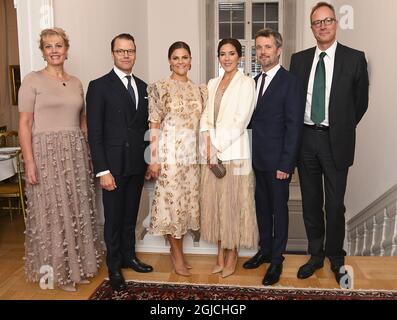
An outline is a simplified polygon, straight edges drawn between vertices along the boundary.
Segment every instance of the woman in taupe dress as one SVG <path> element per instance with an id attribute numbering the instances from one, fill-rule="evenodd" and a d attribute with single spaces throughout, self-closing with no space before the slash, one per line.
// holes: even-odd
<path id="1" fill-rule="evenodd" d="M 209 242 L 218 244 L 218 257 L 212 273 L 221 273 L 224 278 L 234 273 L 237 262 L 239 247 L 253 248 L 257 246 L 258 236 L 254 198 L 254 179 L 251 164 L 249 143 L 247 127 L 254 109 L 255 95 L 255 83 L 253 79 L 242 74 L 237 68 L 242 55 L 242 47 L 237 39 L 223 39 L 218 46 L 218 56 L 220 64 L 224 70 L 223 76 L 210 80 L 208 84 L 208 100 L 206 108 L 201 119 L 200 130 L 203 134 L 206 145 L 207 164 L 202 167 L 201 188 L 201 234 L 203 239 Z M 219 180 L 210 169 L 219 159 L 226 168 L 226 175 Z"/>
<path id="2" fill-rule="evenodd" d="M 64 31 L 59 28 L 42 30 L 40 37 L 40 48 L 47 65 L 43 70 L 29 73 L 23 80 L 19 93 L 19 137 L 25 164 L 27 207 L 27 214 L 25 244 L 25 270 L 28 281 L 38 282 L 44 275 L 58 287 L 67 291 L 76 291 L 75 284 L 88 283 L 88 278 L 97 275 L 101 257 L 100 244 L 97 237 L 95 203 L 93 179 L 89 164 L 89 152 L 84 134 L 86 130 L 84 110 L 84 96 L 81 82 L 75 77 L 65 73 L 64 62 L 67 58 L 69 41 Z"/>

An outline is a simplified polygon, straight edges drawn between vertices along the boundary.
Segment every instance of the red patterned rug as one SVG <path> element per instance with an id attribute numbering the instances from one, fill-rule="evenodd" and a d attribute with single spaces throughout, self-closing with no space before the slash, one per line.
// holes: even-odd
<path id="1" fill-rule="evenodd" d="M 106 279 L 95 291 L 91 296 L 89 300 L 397 300 L 397 291 L 369 290 L 352 290 L 330 289 L 275 288 L 230 286 L 222 285 L 209 285 L 178 283 L 128 281 L 126 290 L 114 293 Z"/>

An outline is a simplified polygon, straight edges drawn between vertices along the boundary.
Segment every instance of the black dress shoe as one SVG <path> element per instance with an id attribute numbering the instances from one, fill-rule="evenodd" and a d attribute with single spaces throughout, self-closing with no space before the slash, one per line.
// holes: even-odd
<path id="1" fill-rule="evenodd" d="M 127 287 L 125 280 L 121 272 L 109 272 L 109 281 L 111 286 L 113 290 L 118 291 L 125 290 Z"/>
<path id="2" fill-rule="evenodd" d="M 267 286 L 272 285 L 278 282 L 280 278 L 281 272 L 282 274 L 283 265 L 281 264 L 274 264 L 272 263 L 269 267 L 262 282 L 264 284 L 263 285 Z"/>
<path id="3" fill-rule="evenodd" d="M 129 260 L 130 261 L 126 261 L 122 264 L 122 268 L 130 268 L 137 272 L 144 273 L 152 272 L 153 271 L 153 267 L 142 262 L 136 257 Z"/>
<path id="4" fill-rule="evenodd" d="M 298 271 L 297 276 L 300 279 L 305 279 L 313 275 L 316 270 L 322 268 L 324 263 L 324 261 L 311 258 L 310 259 L 306 264 L 305 264 L 300 267 Z"/>
<path id="5" fill-rule="evenodd" d="M 255 255 L 255 256 L 250 259 L 243 264 L 243 268 L 248 269 L 253 269 L 257 268 L 262 264 L 271 262 L 271 258 L 270 256 L 265 254 L 260 251 L 258 251 Z"/>

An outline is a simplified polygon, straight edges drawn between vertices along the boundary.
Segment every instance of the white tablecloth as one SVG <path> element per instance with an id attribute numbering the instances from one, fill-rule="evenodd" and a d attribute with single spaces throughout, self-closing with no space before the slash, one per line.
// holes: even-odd
<path id="1" fill-rule="evenodd" d="M 0 148 L 0 181 L 4 180 L 13 176 L 17 171 L 17 160 L 15 156 L 15 154 L 10 154 L 13 150 L 10 148 Z M 20 150 L 20 148 L 16 146 L 14 153 L 16 150 Z"/>

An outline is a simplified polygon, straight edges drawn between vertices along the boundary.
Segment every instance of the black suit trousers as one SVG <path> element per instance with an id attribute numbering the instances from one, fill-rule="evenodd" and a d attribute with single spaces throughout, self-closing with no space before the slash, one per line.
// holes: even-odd
<path id="1" fill-rule="evenodd" d="M 267 255 L 271 255 L 271 262 L 277 264 L 282 263 L 284 259 L 283 254 L 286 249 L 288 238 L 288 224 L 289 220 L 288 211 L 289 185 L 291 178 L 284 180 L 280 180 L 276 179 L 276 171 L 263 171 L 255 170 L 256 184 L 255 194 L 256 210 L 260 242 L 260 250 Z"/>
<path id="2" fill-rule="evenodd" d="M 104 229 L 104 237 L 107 249 L 107 264 L 109 272 L 115 272 L 119 270 L 123 261 L 128 261 L 135 256 L 135 230 L 141 194 L 144 181 L 144 175 L 134 175 L 130 176 L 114 176 L 117 188 L 112 191 L 107 191 L 103 189 L 103 200 L 105 220 Z"/>
<path id="3" fill-rule="evenodd" d="M 307 235 L 309 243 L 308 249 L 308 253 L 312 256 L 322 259 L 326 256 L 330 259 L 331 263 L 339 265 L 344 263 L 344 257 L 346 253 L 343 248 L 345 233 L 345 213 L 344 198 L 347 180 L 348 168 L 341 170 L 337 170 L 333 158 L 330 144 L 329 131 L 319 131 L 304 127 L 302 146 L 299 157 L 298 168 L 301 188 L 303 207 L 303 216 Z"/>

